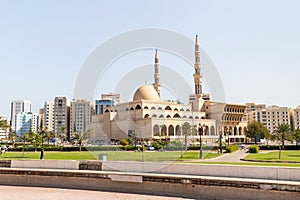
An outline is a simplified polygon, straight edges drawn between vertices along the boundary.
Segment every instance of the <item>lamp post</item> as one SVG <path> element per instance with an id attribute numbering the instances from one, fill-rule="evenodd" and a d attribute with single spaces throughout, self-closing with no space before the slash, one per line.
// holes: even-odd
<path id="1" fill-rule="evenodd" d="M 43 160 L 44 158 L 44 136 L 45 132 L 43 131 L 42 130 L 40 134 L 41 134 L 42 145 L 41 148 L 40 160 Z"/>
<path id="2" fill-rule="evenodd" d="M 219 151 L 221 155 L 222 153 L 222 129 L 223 128 L 219 127 Z"/>
<path id="3" fill-rule="evenodd" d="M 202 144 L 202 137 L 201 137 L 203 132 L 203 128 L 201 124 L 199 122 L 198 134 L 199 132 L 200 140 L 200 147 L 199 158 L 202 159 L 203 159 Z"/>
<path id="4" fill-rule="evenodd" d="M 227 130 L 228 129 L 224 128 L 224 132 L 225 144 L 225 149 L 226 147 L 226 142 Z"/>

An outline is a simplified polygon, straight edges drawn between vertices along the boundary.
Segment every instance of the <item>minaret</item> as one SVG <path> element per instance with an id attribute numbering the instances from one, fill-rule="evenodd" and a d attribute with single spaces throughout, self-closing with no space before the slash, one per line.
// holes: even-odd
<path id="1" fill-rule="evenodd" d="M 159 67 L 159 63 L 158 52 L 156 48 L 155 57 L 155 61 L 154 66 L 155 70 L 154 77 L 154 82 L 153 86 L 154 88 L 157 92 L 160 98 L 160 80 Z"/>
<path id="2" fill-rule="evenodd" d="M 195 57 L 195 62 L 194 66 L 195 70 L 195 74 L 193 74 L 194 80 L 195 90 L 195 94 L 198 99 L 200 99 L 202 96 L 202 76 L 200 72 L 201 71 L 200 58 L 200 48 L 198 39 L 198 35 L 196 35 L 195 44 L 195 53 L 194 51 Z"/>

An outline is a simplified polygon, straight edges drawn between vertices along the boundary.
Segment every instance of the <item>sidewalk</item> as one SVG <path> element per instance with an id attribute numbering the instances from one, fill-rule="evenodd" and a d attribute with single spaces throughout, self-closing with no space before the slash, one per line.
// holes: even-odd
<path id="1" fill-rule="evenodd" d="M 245 157 L 248 153 L 246 153 L 246 150 L 239 150 L 233 153 L 227 153 L 215 158 L 204 160 L 202 161 L 205 162 L 245 162 L 240 160 L 240 159 Z"/>

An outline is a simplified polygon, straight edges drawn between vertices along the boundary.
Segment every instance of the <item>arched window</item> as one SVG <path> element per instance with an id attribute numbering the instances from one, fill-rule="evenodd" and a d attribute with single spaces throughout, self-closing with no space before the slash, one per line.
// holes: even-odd
<path id="1" fill-rule="evenodd" d="M 176 128 L 176 136 L 180 136 L 181 134 L 181 129 L 179 125 L 177 125 Z"/>
<path id="2" fill-rule="evenodd" d="M 174 111 L 178 111 L 177 107 L 176 109 L 175 107 Z"/>
<path id="3" fill-rule="evenodd" d="M 215 135 L 215 128 L 216 127 L 212 126 L 210 128 L 210 133 L 211 135 Z"/>
<path id="4" fill-rule="evenodd" d="M 237 135 L 237 127 L 234 127 L 234 135 Z"/>
<path id="5" fill-rule="evenodd" d="M 109 112 L 108 108 L 107 110 L 106 108 L 105 113 Z"/>
<path id="6" fill-rule="evenodd" d="M 171 116 L 169 115 L 167 115 L 166 118 L 171 118 Z"/>
<path id="7" fill-rule="evenodd" d="M 239 127 L 239 135 L 242 135 L 242 127 Z"/>
<path id="8" fill-rule="evenodd" d="M 165 109 L 166 110 L 172 110 L 170 106 L 166 106 Z"/>
<path id="9" fill-rule="evenodd" d="M 155 110 L 157 109 L 153 106 L 152 108 L 151 106 L 151 110 Z"/>
<path id="10" fill-rule="evenodd" d="M 164 118 L 164 116 L 162 114 L 158 117 L 160 118 Z"/>
<path id="11" fill-rule="evenodd" d="M 174 129 L 173 125 L 170 125 L 168 129 L 169 136 L 174 136 Z"/>
<path id="12" fill-rule="evenodd" d="M 172 117 L 175 118 L 181 118 L 179 114 L 177 113 Z"/>
<path id="13" fill-rule="evenodd" d="M 197 117 L 196 115 L 195 119 L 199 119 L 198 115 Z"/>
<path id="14" fill-rule="evenodd" d="M 181 117 L 184 119 L 185 119 L 188 117 L 186 116 Z"/>
<path id="15" fill-rule="evenodd" d="M 159 127 L 156 123 L 153 127 L 153 134 L 154 136 L 158 136 L 159 134 Z"/>
<path id="16" fill-rule="evenodd" d="M 158 110 L 162 110 L 162 108 L 160 107 L 158 107 Z"/>
<path id="17" fill-rule="evenodd" d="M 191 117 L 190 115 L 189 119 L 193 119 L 192 115 Z"/>
<path id="18" fill-rule="evenodd" d="M 125 111 L 129 111 L 129 108 L 126 108 Z"/>
<path id="19" fill-rule="evenodd" d="M 158 116 L 155 114 L 153 114 L 152 117 L 155 118 Z"/>
<path id="20" fill-rule="evenodd" d="M 148 109 L 147 105 L 146 107 L 145 105 L 144 109 Z"/>
<path id="21" fill-rule="evenodd" d="M 134 110 L 133 106 L 132 108 L 131 106 L 130 110 Z"/>
<path id="22" fill-rule="evenodd" d="M 205 135 L 209 135 L 209 127 L 207 126 L 205 126 Z"/>
<path id="23" fill-rule="evenodd" d="M 183 107 L 182 109 L 181 107 L 180 111 L 184 111 Z"/>
<path id="24" fill-rule="evenodd" d="M 145 118 L 149 118 L 149 114 L 147 114 L 143 117 Z"/>
<path id="25" fill-rule="evenodd" d="M 135 108 L 135 110 L 137 110 L 141 109 L 141 106 L 139 105 L 138 104 Z"/>
<path id="26" fill-rule="evenodd" d="M 189 112 L 190 110 L 191 109 L 187 109 L 185 110 Z"/>
<path id="27" fill-rule="evenodd" d="M 166 125 L 163 125 L 161 128 L 161 134 L 162 136 L 166 136 L 167 134 L 167 129 Z"/>

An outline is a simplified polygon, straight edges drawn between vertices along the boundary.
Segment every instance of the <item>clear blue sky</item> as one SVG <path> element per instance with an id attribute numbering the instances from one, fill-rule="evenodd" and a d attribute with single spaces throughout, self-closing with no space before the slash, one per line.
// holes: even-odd
<path id="1" fill-rule="evenodd" d="M 46 0 L 42 1 L 34 0 L 18 1 L 0 0 L 0 55 L 1 81 L 0 114 L 9 117 L 10 107 L 10 101 L 18 99 L 26 99 L 32 102 L 33 111 L 37 111 L 43 104 L 45 100 L 52 101 L 55 96 L 63 95 L 72 98 L 75 80 L 82 64 L 92 50 L 106 40 L 122 32 L 145 27 L 156 27 L 174 30 L 192 38 L 197 32 L 200 37 L 200 43 L 214 61 L 223 81 L 227 101 L 235 103 L 253 102 L 292 107 L 300 104 L 299 86 L 300 62 L 299 50 L 300 42 L 299 9 L 300 5 L 299 1 L 284 0 L 280 1 L 272 0 L 233 1 L 233 0 L 206 1 L 197 0 L 193 1 L 157 0 L 106 1 Z M 152 63 L 152 55 L 151 60 L 145 63 Z"/>

